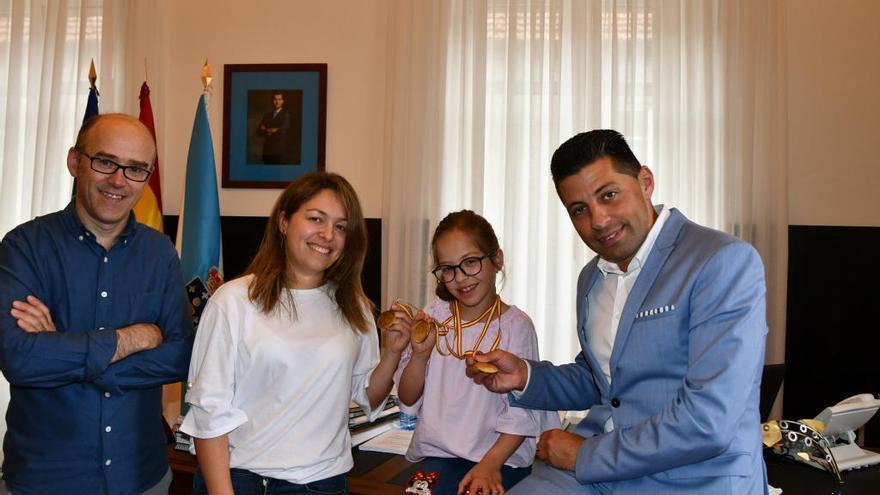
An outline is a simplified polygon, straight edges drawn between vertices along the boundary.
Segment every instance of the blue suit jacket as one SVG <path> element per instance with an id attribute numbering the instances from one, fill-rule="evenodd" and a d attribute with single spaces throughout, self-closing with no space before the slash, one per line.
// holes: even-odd
<path id="1" fill-rule="evenodd" d="M 579 451 L 575 475 L 580 484 L 597 484 L 598 491 L 633 494 L 698 493 L 749 495 L 767 493 L 766 475 L 763 462 L 758 403 L 766 335 L 764 270 L 759 256 L 751 246 L 732 236 L 694 224 L 673 208 L 624 306 L 610 360 L 612 383 L 608 382 L 586 341 L 586 296 L 600 275 L 595 258 L 580 273 L 577 291 L 578 334 L 582 350 L 574 363 L 557 367 L 548 362 L 532 363 L 529 387 L 514 404 L 531 409 L 591 410 L 574 432 L 588 438 Z M 603 432 L 607 417 L 613 417 L 614 431 Z"/>

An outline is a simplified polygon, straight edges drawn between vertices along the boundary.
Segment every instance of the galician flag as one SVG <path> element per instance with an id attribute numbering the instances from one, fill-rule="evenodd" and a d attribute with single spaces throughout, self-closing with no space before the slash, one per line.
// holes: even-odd
<path id="1" fill-rule="evenodd" d="M 198 277 L 212 293 L 222 282 L 222 271 L 220 262 L 221 246 L 220 213 L 213 146 L 204 93 L 200 98 L 197 106 L 187 160 L 186 179 L 177 239 L 177 247 L 180 254 L 184 280 L 188 283 Z"/>

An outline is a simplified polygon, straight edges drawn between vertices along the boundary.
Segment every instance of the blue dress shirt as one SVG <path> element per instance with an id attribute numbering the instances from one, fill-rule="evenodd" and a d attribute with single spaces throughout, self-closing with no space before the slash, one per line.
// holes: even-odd
<path id="1" fill-rule="evenodd" d="M 139 494 L 158 483 L 168 469 L 162 420 L 162 384 L 186 379 L 193 341 L 193 330 L 177 254 L 167 237 L 135 221 L 132 213 L 125 229 L 111 249 L 105 250 L 80 222 L 72 202 L 64 210 L 30 221 L 11 231 L 0 244 L 0 368 L 11 385 L 4 450 L 3 477 L 15 495 L 35 493 Z M 163 344 L 155 349 L 137 353 L 110 365 L 117 343 L 116 329 L 136 323 L 153 323 L 163 331 Z M 20 329 L 9 313 L 14 300 L 24 300 L 29 294 L 37 297 L 49 307 L 57 332 L 28 333 Z"/>

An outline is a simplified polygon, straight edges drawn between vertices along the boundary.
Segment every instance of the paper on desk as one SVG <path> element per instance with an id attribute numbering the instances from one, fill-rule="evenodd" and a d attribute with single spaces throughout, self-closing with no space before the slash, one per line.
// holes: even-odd
<path id="1" fill-rule="evenodd" d="M 359 446 L 360 450 L 390 453 L 395 454 L 404 455 L 408 448 L 413 434 L 413 430 L 401 430 L 395 427 L 373 438 Z"/>

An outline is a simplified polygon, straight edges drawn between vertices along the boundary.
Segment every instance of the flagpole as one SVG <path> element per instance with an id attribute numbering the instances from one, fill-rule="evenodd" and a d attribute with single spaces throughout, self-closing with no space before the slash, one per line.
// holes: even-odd
<path id="1" fill-rule="evenodd" d="M 201 73 L 203 91 L 197 104 L 187 159 L 185 181 L 178 226 L 177 246 L 181 259 L 181 268 L 188 295 L 195 327 L 197 328 L 202 309 L 210 296 L 222 282 L 222 245 L 219 199 L 213 143 L 207 110 L 206 97 L 210 94 L 211 74 L 206 58 Z M 186 415 L 186 383 L 181 389 L 181 414 Z M 178 441 L 182 443 L 186 440 L 178 434 Z"/>
<path id="2" fill-rule="evenodd" d="M 86 107 L 82 122 L 84 124 L 90 119 L 99 114 L 98 105 L 98 93 L 96 85 L 97 75 L 94 63 L 94 58 L 91 61 L 88 77 L 89 83 L 89 93 L 87 99 Z M 71 199 L 75 198 L 77 187 L 77 181 L 74 177 L 71 194 Z"/>
<path id="3" fill-rule="evenodd" d="M 94 63 L 94 58 L 91 61 L 89 73 L 89 77 L 88 77 L 90 85 L 90 90 L 96 90 L 96 85 L 97 75 Z"/>
<path id="4" fill-rule="evenodd" d="M 201 74 L 201 78 L 203 85 L 203 95 L 205 95 L 205 101 L 206 111 L 208 111 L 210 102 L 210 88 L 212 80 L 211 70 L 208 63 L 208 59 L 206 58 L 203 66 Z"/>

